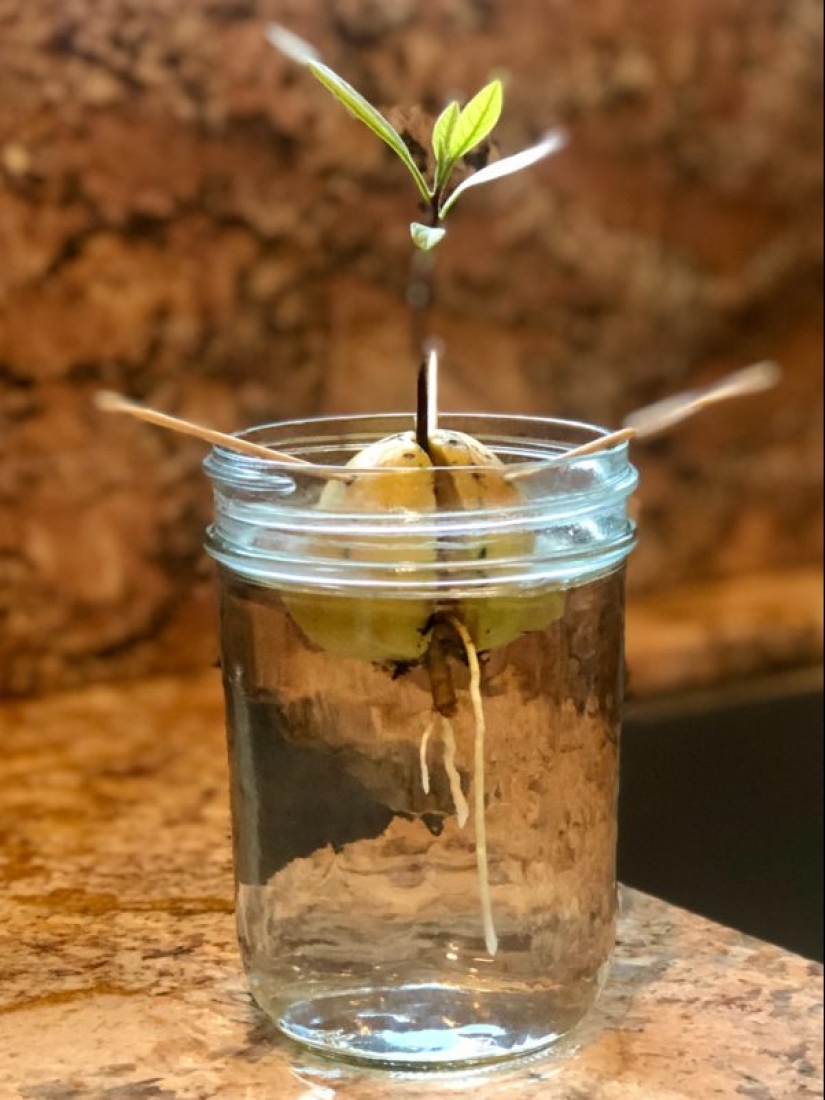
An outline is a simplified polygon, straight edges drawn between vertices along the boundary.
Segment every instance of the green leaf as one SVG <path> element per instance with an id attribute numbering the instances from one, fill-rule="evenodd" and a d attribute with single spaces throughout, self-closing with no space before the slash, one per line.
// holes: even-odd
<path id="1" fill-rule="evenodd" d="M 393 150 L 407 167 L 414 179 L 423 197 L 429 202 L 432 198 L 428 185 L 402 138 L 387 120 L 354 88 L 323 63 L 309 59 L 307 66 L 316 79 L 340 101 L 352 115 L 364 124 Z"/>
<path id="2" fill-rule="evenodd" d="M 541 143 L 520 153 L 497 162 L 471 176 L 456 189 L 440 210 L 440 217 L 444 219 L 461 196 L 472 188 L 504 178 L 526 169 L 563 149 L 568 143 L 568 134 L 562 130 L 555 130 L 547 134 Z"/>
<path id="3" fill-rule="evenodd" d="M 433 136 L 433 147 L 436 158 L 435 189 L 437 193 L 443 193 L 451 177 L 457 162 L 450 154 L 450 147 L 453 133 L 461 115 L 461 108 L 458 102 L 453 102 L 445 110 L 439 118 L 435 126 Z"/>
<path id="4" fill-rule="evenodd" d="M 438 163 L 442 164 L 447 162 L 451 159 L 450 150 L 452 136 L 461 115 L 461 108 L 459 102 L 452 102 L 443 112 L 435 124 L 433 136 L 433 147 Z"/>
<path id="5" fill-rule="evenodd" d="M 503 110 L 504 94 L 503 84 L 500 80 L 496 80 L 481 91 L 462 111 L 451 133 L 449 155 L 455 163 L 470 152 L 488 137 L 499 121 Z"/>
<path id="6" fill-rule="evenodd" d="M 443 228 L 437 228 L 424 225 L 420 223 L 412 223 L 410 227 L 412 238 L 417 247 L 423 251 L 428 252 L 434 249 L 447 236 L 447 230 Z"/>

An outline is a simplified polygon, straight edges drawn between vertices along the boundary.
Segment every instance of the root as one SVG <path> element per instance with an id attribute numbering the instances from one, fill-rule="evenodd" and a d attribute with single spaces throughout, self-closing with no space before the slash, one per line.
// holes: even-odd
<path id="1" fill-rule="evenodd" d="M 486 724 L 481 691 L 481 669 L 476 648 L 465 625 L 458 618 L 450 617 L 449 622 L 463 644 L 470 668 L 470 694 L 473 707 L 476 733 L 475 742 L 475 767 L 474 771 L 476 851 L 482 912 L 486 946 L 489 954 L 494 957 L 498 954 L 499 944 L 494 921 L 489 876 L 489 861 L 486 824 L 486 791 L 485 768 Z"/>
<path id="2" fill-rule="evenodd" d="M 457 816 L 458 827 L 463 830 L 466 826 L 470 817 L 470 808 L 464 795 L 460 776 L 456 762 L 457 749 L 455 737 L 452 725 L 448 719 L 442 717 L 441 722 L 443 741 L 445 749 L 444 767 L 449 780 L 452 797 Z"/>
<path id="3" fill-rule="evenodd" d="M 434 732 L 437 721 L 435 717 L 423 734 L 420 749 L 420 759 L 422 786 L 425 795 L 429 795 L 431 791 L 431 781 L 428 760 L 428 753 L 430 741 Z"/>
<path id="4" fill-rule="evenodd" d="M 437 727 L 440 728 L 444 747 L 444 766 L 448 779 L 459 828 L 463 830 L 469 821 L 470 809 L 464 794 L 456 760 L 457 754 L 456 740 L 451 723 L 440 714 L 436 715 L 423 734 L 420 749 L 420 763 L 422 787 L 425 795 L 430 795 L 432 787 L 428 757 L 430 743 Z"/>

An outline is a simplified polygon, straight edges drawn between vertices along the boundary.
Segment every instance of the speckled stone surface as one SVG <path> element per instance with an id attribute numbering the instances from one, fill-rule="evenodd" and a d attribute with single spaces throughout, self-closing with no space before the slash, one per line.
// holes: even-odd
<path id="1" fill-rule="evenodd" d="M 315 1063 L 274 1035 L 247 995 L 235 945 L 221 695 L 216 673 L 193 679 L 156 681 L 115 688 L 100 687 L 36 702 L 8 704 L 0 710 L 0 1080 L 0 1100 L 264 1100 L 441 1100 L 466 1095 L 482 1100 L 803 1100 L 822 1096 L 822 968 L 647 898 L 626 893 L 617 964 L 603 1004 L 578 1041 L 560 1056 L 477 1077 L 386 1078 Z"/>

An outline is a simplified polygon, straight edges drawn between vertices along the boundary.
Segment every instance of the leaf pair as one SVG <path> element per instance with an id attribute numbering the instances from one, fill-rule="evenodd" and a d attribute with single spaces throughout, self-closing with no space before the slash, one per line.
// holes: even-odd
<path id="1" fill-rule="evenodd" d="M 503 110 L 504 90 L 501 81 L 495 80 L 475 96 L 463 110 L 457 102 L 450 103 L 437 121 L 433 136 L 436 170 L 432 187 L 426 180 L 401 136 L 383 115 L 354 88 L 321 61 L 320 55 L 310 44 L 281 26 L 271 25 L 266 33 L 270 43 L 287 56 L 308 68 L 315 78 L 343 104 L 349 112 L 393 150 L 409 171 L 432 216 L 433 225 L 413 223 L 410 231 L 415 245 L 426 252 L 434 248 L 446 237 L 446 230 L 435 224 L 444 220 L 460 197 L 471 188 L 506 177 L 533 165 L 562 148 L 566 143 L 566 135 L 561 131 L 552 131 L 535 147 L 491 165 L 468 178 L 445 199 L 445 195 L 458 163 L 490 135 L 500 119 Z"/>
<path id="2" fill-rule="evenodd" d="M 442 195 L 459 161 L 484 141 L 494 130 L 502 115 L 504 99 L 504 90 L 501 80 L 496 80 L 478 93 L 462 111 L 459 102 L 450 103 L 436 123 L 433 138 L 433 147 L 436 159 L 436 193 Z"/>

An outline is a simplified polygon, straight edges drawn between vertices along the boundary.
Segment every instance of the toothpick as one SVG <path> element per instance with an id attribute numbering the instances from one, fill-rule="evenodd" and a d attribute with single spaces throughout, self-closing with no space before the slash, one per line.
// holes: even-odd
<path id="1" fill-rule="evenodd" d="M 505 480 L 512 483 L 533 476 L 561 463 L 595 455 L 623 444 L 634 440 L 638 434 L 635 428 L 624 428 L 569 451 L 564 452 L 554 456 L 546 462 L 532 464 L 507 471 L 504 475 Z"/>
<path id="2" fill-rule="evenodd" d="M 624 428 L 585 445 L 557 455 L 548 461 L 514 469 L 505 474 L 507 480 L 513 482 L 531 476 L 560 463 L 597 454 L 627 442 L 646 439 L 665 432 L 708 408 L 727 401 L 768 391 L 778 384 L 782 376 L 781 368 L 777 363 L 766 361 L 751 366 L 727 376 L 705 389 L 691 391 L 669 398 L 637 411 L 626 418 Z"/>
<path id="3" fill-rule="evenodd" d="M 717 404 L 741 397 L 765 392 L 775 387 L 781 379 L 782 371 L 777 363 L 765 361 L 746 368 L 724 378 L 705 389 L 693 391 L 660 401 L 630 415 L 625 422 L 625 427 L 635 429 L 638 438 L 648 438 L 666 431 L 700 412 Z"/>
<path id="4" fill-rule="evenodd" d="M 612 433 L 597 440 L 564 453 L 563 458 L 567 460 L 590 456 L 631 441 L 639 435 L 636 429 L 628 427 Z"/>
<path id="5" fill-rule="evenodd" d="M 103 391 L 96 395 L 95 404 L 102 411 L 111 413 L 124 414 L 148 423 L 242 454 L 280 464 L 298 466 L 305 475 L 328 480 L 340 476 L 331 471 L 317 469 L 304 460 L 257 443 L 183 420 L 144 406 L 115 393 Z"/>

